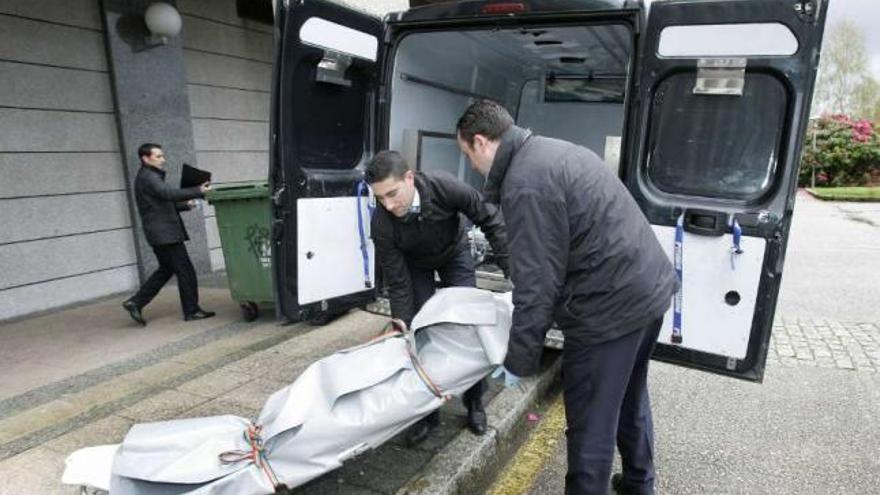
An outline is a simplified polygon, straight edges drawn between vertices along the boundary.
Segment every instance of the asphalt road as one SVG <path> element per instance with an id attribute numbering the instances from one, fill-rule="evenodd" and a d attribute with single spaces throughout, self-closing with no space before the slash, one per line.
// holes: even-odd
<path id="1" fill-rule="evenodd" d="M 838 493 L 859 494 L 880 493 L 880 372 L 824 368 L 790 358 L 791 363 L 769 362 L 764 384 L 754 384 L 655 362 L 651 365 L 650 386 L 654 407 L 658 494 L 823 494 Z M 800 192 L 795 209 L 777 314 L 788 320 L 880 323 L 880 203 L 826 203 Z M 538 494 L 563 493 L 566 467 L 564 433 L 560 427 L 553 442 L 544 442 L 544 462 L 531 486 L 520 486 L 521 493 Z M 874 343 L 880 342 L 880 335 L 873 335 Z"/>
<path id="2" fill-rule="evenodd" d="M 870 494 L 877 493 L 880 484 L 880 374 L 803 366 L 793 367 L 769 365 L 764 384 L 758 385 L 654 362 L 650 382 L 654 408 L 657 475 L 657 492 L 668 494 Z M 564 434 L 560 431 L 558 448 L 553 452 L 528 494 L 563 494 L 566 465 Z"/>
<path id="3" fill-rule="evenodd" d="M 851 203 L 818 201 L 802 191 L 796 200 L 777 312 L 786 318 L 825 319 L 846 322 L 880 323 L 880 233 L 880 203 Z"/>

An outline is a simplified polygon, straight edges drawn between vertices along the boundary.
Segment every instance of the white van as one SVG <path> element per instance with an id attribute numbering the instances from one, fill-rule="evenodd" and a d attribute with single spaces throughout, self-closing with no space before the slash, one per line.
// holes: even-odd
<path id="1" fill-rule="evenodd" d="M 475 98 L 495 99 L 509 109 L 519 125 L 541 135 L 565 139 L 592 149 L 617 173 L 639 203 L 662 244 L 673 258 L 677 220 L 682 217 L 680 334 L 672 335 L 673 310 L 667 315 L 656 352 L 657 359 L 755 381 L 762 380 L 792 214 L 799 161 L 818 62 L 827 2 L 819 0 L 677 0 L 653 2 L 649 14 L 641 1 L 600 0 L 465 1 L 425 6 L 379 18 L 322 0 L 279 0 L 276 15 L 277 45 L 272 107 L 270 184 L 272 195 L 273 253 L 278 318 L 291 320 L 306 319 L 371 302 L 375 297 L 375 254 L 369 238 L 369 205 L 361 182 L 363 165 L 380 149 L 403 151 L 414 168 L 443 168 L 478 187 L 482 182 L 458 151 L 454 128 L 458 117 Z"/>

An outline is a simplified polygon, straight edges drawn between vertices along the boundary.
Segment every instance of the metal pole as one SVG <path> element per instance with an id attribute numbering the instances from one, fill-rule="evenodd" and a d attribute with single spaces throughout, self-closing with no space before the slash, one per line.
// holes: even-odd
<path id="1" fill-rule="evenodd" d="M 816 136 L 817 132 L 815 123 L 814 121 L 812 129 L 812 144 L 813 160 L 811 160 L 812 164 L 811 163 L 812 168 L 811 187 L 814 190 L 816 186 L 816 155 L 815 157 L 816 149 Z"/>

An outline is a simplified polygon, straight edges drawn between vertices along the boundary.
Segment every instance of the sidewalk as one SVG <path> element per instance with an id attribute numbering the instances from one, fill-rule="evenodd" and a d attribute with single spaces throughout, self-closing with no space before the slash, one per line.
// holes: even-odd
<path id="1" fill-rule="evenodd" d="M 182 322 L 175 287 L 167 287 L 145 312 L 149 324 L 144 328 L 134 324 L 120 306 L 120 297 L 0 326 L 0 355 L 9 370 L 0 380 L 0 494 L 75 494 L 78 489 L 60 485 L 65 457 L 80 447 L 120 442 L 133 423 L 230 413 L 253 418 L 271 393 L 289 384 L 312 362 L 335 351 L 369 340 L 384 326 L 387 318 L 356 310 L 321 328 L 303 324 L 277 326 L 270 315 L 247 324 L 224 288 L 201 288 L 203 307 L 217 311 L 217 317 L 195 322 Z M 485 437 L 476 437 L 464 429 L 466 411 L 458 399 L 441 409 L 442 425 L 434 435 L 417 448 L 409 448 L 397 437 L 375 451 L 369 452 L 299 490 L 303 493 L 373 494 L 378 493 L 449 493 L 457 490 L 497 454 L 498 446 L 514 431 L 525 409 L 550 387 L 557 372 L 554 358 L 541 378 L 527 381 L 526 391 L 504 389 L 493 379 L 486 397 L 491 430 Z"/>
<path id="2" fill-rule="evenodd" d="M 202 285 L 203 306 L 219 313 L 215 318 L 193 322 L 182 322 L 175 287 L 167 287 L 145 313 L 149 323 L 145 329 L 135 324 L 121 308 L 119 297 L 0 326 L 0 355 L 8 370 L 0 379 L 0 494 L 75 494 L 77 489 L 59 484 L 65 457 L 80 447 L 120 442 L 133 423 L 219 414 L 255 416 L 269 394 L 293 381 L 310 363 L 339 349 L 366 341 L 383 327 L 386 318 L 356 310 L 321 328 L 300 324 L 279 327 L 269 315 L 247 324 L 220 281 Z M 399 437 L 298 490 L 308 494 L 427 494 L 474 493 L 504 458 L 526 427 L 523 417 L 552 385 L 558 375 L 558 354 L 553 352 L 541 377 L 526 381 L 526 390 L 505 389 L 493 379 L 486 399 L 491 428 L 488 435 L 478 438 L 464 429 L 465 411 L 458 399 L 441 409 L 442 427 L 422 445 L 408 449 Z M 880 370 L 880 325 L 778 317 L 775 325 L 768 358 L 768 370 L 806 366 L 863 372 L 875 376 Z"/>

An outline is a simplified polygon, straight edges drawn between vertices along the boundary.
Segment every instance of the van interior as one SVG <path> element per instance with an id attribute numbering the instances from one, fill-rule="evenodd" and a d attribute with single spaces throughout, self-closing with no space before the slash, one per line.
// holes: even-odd
<path id="1" fill-rule="evenodd" d="M 624 121 L 624 104 L 633 46 L 630 28 L 624 24 L 609 23 L 600 25 L 418 32 L 402 37 L 394 52 L 389 121 L 389 148 L 401 151 L 412 167 L 421 170 L 445 170 L 480 189 L 483 180 L 470 166 L 459 151 L 455 134 L 456 121 L 466 107 L 477 99 L 486 98 L 501 102 L 515 118 L 518 125 L 541 135 L 563 139 L 585 146 L 604 158 L 616 174 Z"/>

